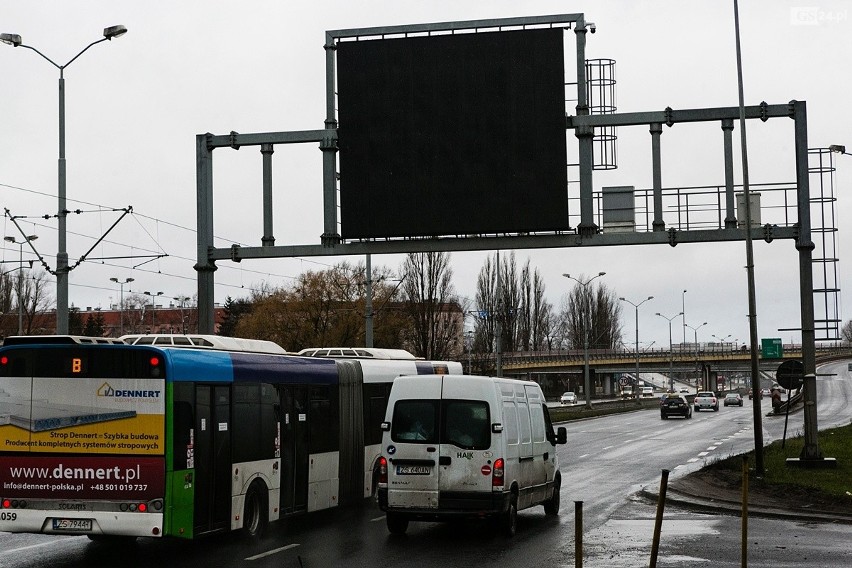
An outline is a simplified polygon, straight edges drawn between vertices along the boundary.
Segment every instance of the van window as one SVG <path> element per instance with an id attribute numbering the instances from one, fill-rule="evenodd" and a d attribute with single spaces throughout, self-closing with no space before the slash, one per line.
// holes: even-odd
<path id="1" fill-rule="evenodd" d="M 487 403 L 482 401 L 460 400 L 445 400 L 443 410 L 443 429 L 441 443 L 449 443 L 465 449 L 482 450 L 489 448 L 491 439 L 490 432 L 490 421 Z"/>
<path id="2" fill-rule="evenodd" d="M 438 401 L 434 400 L 400 400 L 395 403 L 391 431 L 391 439 L 396 442 L 408 442 L 437 443 L 437 431 Z"/>
<path id="3" fill-rule="evenodd" d="M 510 445 L 517 445 L 519 442 L 518 421 L 516 408 L 513 402 L 503 402 L 503 424 L 506 443 Z"/>

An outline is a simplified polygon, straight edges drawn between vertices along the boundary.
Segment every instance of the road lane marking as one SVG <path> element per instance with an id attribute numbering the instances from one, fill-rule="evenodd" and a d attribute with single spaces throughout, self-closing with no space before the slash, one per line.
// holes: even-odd
<path id="1" fill-rule="evenodd" d="M 246 558 L 245 560 L 251 561 L 270 556 L 289 549 L 294 548 L 299 546 L 299 544 L 291 544 L 286 546 L 275 549 L 256 555 Z"/>
<path id="2" fill-rule="evenodd" d="M 707 451 L 703 452 L 699 452 L 698 455 L 699 457 L 703 457 L 709 454 L 709 452 L 705 452 Z"/>
<path id="3" fill-rule="evenodd" d="M 386 518 L 383 514 L 382 516 L 371 519 L 370 522 L 375 522 L 384 520 Z"/>
<path id="4" fill-rule="evenodd" d="M 55 539 L 50 541 L 32 545 L 25 546 L 9 550 L 5 550 L 3 554 L 13 553 L 32 549 L 49 546 L 54 546 L 58 543 Z M 68 537 L 63 539 L 59 542 L 69 540 L 80 537 Z"/>
<path id="5" fill-rule="evenodd" d="M 591 454 L 585 454 L 580 456 L 576 459 L 582 459 L 589 456 Z"/>

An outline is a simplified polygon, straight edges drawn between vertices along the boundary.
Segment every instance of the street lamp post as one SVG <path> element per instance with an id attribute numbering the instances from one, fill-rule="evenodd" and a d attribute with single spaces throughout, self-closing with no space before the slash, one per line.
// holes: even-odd
<path id="1" fill-rule="evenodd" d="M 163 292 L 161 291 L 155 293 L 148 291 L 144 291 L 144 295 L 150 295 L 152 300 L 152 333 L 156 333 L 155 312 L 155 297 L 163 295 Z"/>
<path id="2" fill-rule="evenodd" d="M 130 277 L 124 280 L 120 280 L 115 277 L 111 277 L 110 281 L 120 284 L 120 335 L 123 335 L 123 315 L 124 311 L 123 292 L 124 284 L 126 284 L 134 281 L 134 278 Z"/>
<path id="3" fill-rule="evenodd" d="M 30 235 L 24 236 L 23 240 L 19 241 L 18 242 L 14 236 L 8 236 L 4 237 L 5 241 L 15 244 L 19 244 L 19 270 L 17 288 L 18 314 L 18 335 L 23 335 L 23 257 L 22 255 L 23 245 L 37 239 L 38 235 Z"/>
<path id="4" fill-rule="evenodd" d="M 706 325 L 709 322 L 703 322 L 703 323 L 695 327 L 685 324 L 684 325 L 690 329 L 693 330 L 694 334 L 695 358 L 696 369 L 698 369 L 699 355 L 699 350 L 697 338 L 697 330 Z M 703 373 L 699 373 L 699 378 L 703 378 Z M 697 386 L 697 390 L 701 390 Z"/>
<path id="5" fill-rule="evenodd" d="M 591 409 L 591 392 L 589 368 L 589 328 L 591 324 L 590 315 L 591 305 L 583 307 L 584 314 L 583 328 L 584 344 L 584 390 L 586 401 L 585 405 L 587 409 Z M 582 286 L 584 290 L 584 297 L 585 299 L 588 285 L 594 280 L 605 275 L 605 272 L 599 272 L 597 275 L 585 281 L 580 280 L 566 273 L 562 276 L 573 280 Z"/>
<path id="6" fill-rule="evenodd" d="M 466 340 L 468 355 L 468 375 L 472 375 L 472 354 L 473 334 L 474 334 L 473 330 L 468 330 L 466 333 Z"/>
<path id="7" fill-rule="evenodd" d="M 66 205 L 66 172 L 65 149 L 65 98 L 64 69 L 94 45 L 123 35 L 128 31 L 123 24 L 104 28 L 103 38 L 93 42 L 88 45 L 64 65 L 59 65 L 35 48 L 22 43 L 21 35 L 4 33 L 0 34 L 0 42 L 17 47 L 22 47 L 32 50 L 59 70 L 59 148 L 58 171 L 58 247 L 56 259 L 57 299 L 57 334 L 68 334 L 68 306 L 68 256 L 66 246 L 66 223 L 68 211 Z"/>
<path id="8" fill-rule="evenodd" d="M 654 296 L 649 296 L 637 304 L 623 297 L 618 299 L 635 307 L 635 332 L 636 354 L 636 359 L 635 363 L 636 367 L 635 375 L 637 387 L 639 386 L 640 374 L 639 376 L 640 365 L 639 342 L 638 310 L 641 305 L 648 301 L 652 300 Z"/>
<path id="9" fill-rule="evenodd" d="M 682 315 L 682 312 L 675 315 L 671 317 L 666 316 L 661 313 L 657 312 L 656 315 L 662 317 L 668 321 L 669 333 L 669 347 L 670 370 L 669 377 L 670 391 L 674 391 L 673 376 L 673 355 L 672 332 L 672 320 Z"/>
<path id="10" fill-rule="evenodd" d="M 681 313 L 682 319 L 682 329 L 683 335 L 682 344 L 685 345 L 686 343 L 686 337 L 685 332 L 686 334 L 685 310 L 685 295 L 687 292 L 686 288 L 682 292 L 682 309 Z"/>

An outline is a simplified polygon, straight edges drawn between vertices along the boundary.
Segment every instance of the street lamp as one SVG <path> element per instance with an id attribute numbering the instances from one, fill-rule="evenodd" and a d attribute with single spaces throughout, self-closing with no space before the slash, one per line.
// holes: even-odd
<path id="1" fill-rule="evenodd" d="M 161 291 L 155 293 L 147 291 L 143 291 L 145 295 L 150 295 L 152 299 L 152 333 L 156 333 L 155 325 L 155 297 L 163 295 L 163 292 Z"/>
<path id="2" fill-rule="evenodd" d="M 640 378 L 639 371 L 640 367 L 639 340 L 638 311 L 639 307 L 646 302 L 652 300 L 654 296 L 649 296 L 637 304 L 623 297 L 618 299 L 635 307 L 635 331 L 636 353 L 636 368 L 635 375 L 637 388 L 639 385 Z"/>
<path id="3" fill-rule="evenodd" d="M 677 314 L 671 317 L 666 316 L 661 313 L 657 312 L 656 315 L 662 317 L 668 321 L 669 333 L 669 343 L 670 347 L 669 351 L 670 367 L 669 380 L 670 386 L 670 390 L 674 392 L 673 375 L 673 355 L 672 332 L 672 320 L 678 317 L 683 315 L 683 312 Z"/>
<path id="4" fill-rule="evenodd" d="M 23 335 L 23 259 L 22 255 L 23 245 L 37 239 L 38 235 L 30 235 L 24 236 L 23 240 L 19 241 L 18 242 L 14 236 L 8 236 L 4 237 L 5 241 L 15 244 L 19 244 L 19 268 L 17 292 L 18 308 L 18 335 Z"/>
<path id="5" fill-rule="evenodd" d="M 583 325 L 584 347 L 584 389 L 586 401 L 585 405 L 587 409 L 591 409 L 591 392 L 589 369 L 589 328 L 591 324 L 590 315 L 591 305 L 583 307 L 583 314 L 584 318 Z M 562 276 L 573 280 L 582 286 L 584 290 L 584 300 L 587 296 L 586 292 L 589 284 L 594 280 L 605 275 L 605 272 L 599 272 L 597 275 L 585 281 L 580 280 L 566 273 Z"/>
<path id="6" fill-rule="evenodd" d="M 695 355 L 695 359 L 696 369 L 698 369 L 699 351 L 698 343 L 697 338 L 697 330 L 706 325 L 709 322 L 703 322 L 703 323 L 695 327 L 685 324 L 683 325 L 693 330 L 694 334 Z M 703 379 L 703 372 L 701 376 Z"/>
<path id="7" fill-rule="evenodd" d="M 123 335 L 123 317 L 124 309 L 123 296 L 123 292 L 124 284 L 126 284 L 134 281 L 134 278 L 130 277 L 124 280 L 120 280 L 115 277 L 111 277 L 110 281 L 120 284 L 120 335 Z"/>
<path id="8" fill-rule="evenodd" d="M 711 336 L 719 341 L 722 353 L 724 353 L 724 344 L 726 340 L 732 337 L 732 334 L 729 334 L 723 337 L 720 337 L 714 334 L 711 334 Z"/>
<path id="9" fill-rule="evenodd" d="M 846 152 L 846 147 L 843 145 L 830 145 L 829 148 L 830 151 L 836 153 L 848 155 L 852 155 L 852 153 L 850 153 Z"/>
<path id="10" fill-rule="evenodd" d="M 32 50 L 59 70 L 59 148 L 58 171 L 58 247 L 56 259 L 57 299 L 57 334 L 68 334 L 68 274 L 70 270 L 68 266 L 68 256 L 66 248 L 66 224 L 68 211 L 66 205 L 66 172 L 65 149 L 65 98 L 64 69 L 94 45 L 123 35 L 128 31 L 123 24 L 104 28 L 103 38 L 93 42 L 88 45 L 64 65 L 59 65 L 35 48 L 22 43 L 21 35 L 4 33 L 0 34 L 0 42 L 16 47 L 22 47 Z"/>

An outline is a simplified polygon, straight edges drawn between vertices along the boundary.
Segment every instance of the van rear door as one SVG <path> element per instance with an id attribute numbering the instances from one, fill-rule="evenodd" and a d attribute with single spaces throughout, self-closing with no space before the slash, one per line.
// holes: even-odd
<path id="1" fill-rule="evenodd" d="M 496 396 L 494 382 L 488 379 L 469 379 L 462 381 L 450 379 L 444 379 L 443 399 L 441 409 L 441 438 L 439 468 L 439 487 L 441 494 L 442 506 L 458 509 L 481 507 L 481 499 L 471 499 L 473 493 L 490 495 L 494 460 L 499 456 L 495 455 L 492 440 L 491 424 L 499 421 L 490 407 Z"/>
<path id="2" fill-rule="evenodd" d="M 388 459 L 388 506 L 398 508 L 438 509 L 438 473 L 441 391 L 441 378 L 406 377 L 396 380 L 390 413 L 391 427 L 386 440 L 384 452 Z"/>

